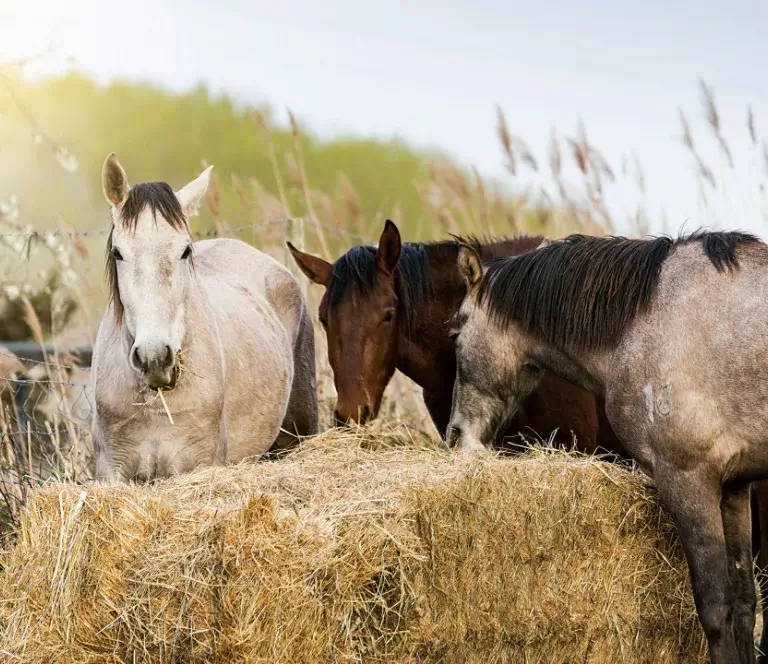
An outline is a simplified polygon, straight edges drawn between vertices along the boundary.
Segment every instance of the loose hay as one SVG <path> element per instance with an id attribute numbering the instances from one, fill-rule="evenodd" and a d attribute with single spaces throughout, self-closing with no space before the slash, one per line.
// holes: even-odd
<path id="1" fill-rule="evenodd" d="M 381 426 L 350 433 L 332 432 L 306 443 L 301 450 L 280 461 L 205 470 L 148 487 L 49 485 L 34 494 L 24 514 L 18 544 L 3 555 L 4 574 L 0 582 L 0 653 L 18 663 L 162 662 L 167 663 L 470 662 L 652 662 L 656 664 L 705 661 L 705 647 L 693 608 L 685 563 L 672 526 L 640 476 L 595 460 L 542 451 L 519 459 L 452 455 L 409 440 L 406 430 L 384 431 Z"/>

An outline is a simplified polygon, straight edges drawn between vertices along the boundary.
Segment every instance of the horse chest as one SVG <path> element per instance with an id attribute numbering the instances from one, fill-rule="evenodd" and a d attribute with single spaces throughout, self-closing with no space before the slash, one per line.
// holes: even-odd
<path id="1" fill-rule="evenodd" d="M 152 479 L 187 472 L 202 464 L 213 463 L 219 441 L 219 430 L 220 424 L 218 418 L 204 417 L 192 420 L 187 416 L 177 414 L 177 418 L 171 423 L 166 412 L 149 413 L 132 427 L 128 436 L 113 439 L 113 447 L 123 476 L 141 479 Z"/>
<path id="2" fill-rule="evenodd" d="M 133 395 L 115 403 L 99 400 L 97 407 L 113 468 L 124 479 L 148 480 L 190 471 L 198 465 L 212 463 L 221 444 L 221 402 L 201 392 L 196 400 L 175 391 L 169 393 L 162 399 L 157 395 Z"/>

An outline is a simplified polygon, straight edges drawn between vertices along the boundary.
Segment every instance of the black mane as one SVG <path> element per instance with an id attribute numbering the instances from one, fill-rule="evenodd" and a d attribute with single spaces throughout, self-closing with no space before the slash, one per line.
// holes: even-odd
<path id="1" fill-rule="evenodd" d="M 492 319 L 504 329 L 514 321 L 530 334 L 561 349 L 602 349 L 616 347 L 633 318 L 647 310 L 654 295 L 663 263 L 675 246 L 700 241 L 706 255 L 719 272 L 739 269 L 735 249 L 741 245 L 760 241 L 754 235 L 740 232 L 697 232 L 676 240 L 663 236 L 648 240 L 572 235 L 545 248 L 515 257 L 496 259 L 488 262 L 478 289 L 478 302 L 487 308 Z"/>
<path id="2" fill-rule="evenodd" d="M 510 255 L 534 249 L 542 240 L 542 236 L 523 236 L 503 238 L 481 238 L 473 235 L 463 236 L 454 235 L 452 240 L 424 243 L 403 243 L 395 274 L 396 293 L 398 297 L 399 321 L 406 336 L 410 336 L 414 330 L 419 311 L 432 296 L 432 276 L 430 266 L 449 265 L 451 273 L 455 273 L 456 289 L 464 289 L 457 265 L 458 252 L 461 245 L 471 246 L 481 255 Z M 327 288 L 328 303 L 331 308 L 337 307 L 345 296 L 367 298 L 374 292 L 379 268 L 376 262 L 376 248 L 372 246 L 356 246 L 345 252 L 333 265 L 333 276 Z"/>
<path id="3" fill-rule="evenodd" d="M 417 311 L 430 297 L 429 276 L 429 261 L 427 250 L 454 257 L 458 256 L 458 244 L 454 241 L 446 241 L 427 245 L 419 243 L 404 243 L 401 248 L 401 253 L 395 271 L 396 292 L 398 297 L 399 318 L 407 334 L 412 332 Z M 379 270 L 376 259 L 376 248 L 372 246 L 354 246 L 333 263 L 333 276 L 327 290 L 329 307 L 336 308 L 345 296 L 365 298 L 369 297 L 374 291 Z"/>

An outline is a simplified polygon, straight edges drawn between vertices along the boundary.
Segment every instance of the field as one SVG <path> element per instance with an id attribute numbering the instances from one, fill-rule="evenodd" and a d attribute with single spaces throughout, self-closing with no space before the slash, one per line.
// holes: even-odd
<path id="1" fill-rule="evenodd" d="M 552 140 L 546 166 L 509 127 L 500 109 L 496 130 L 513 185 L 490 182 L 438 155 L 417 154 L 402 144 L 352 140 L 326 144 L 306 134 L 292 115 L 289 127 L 276 127 L 267 109 L 242 109 L 201 89 L 175 98 L 155 88 L 117 84 L 104 89 L 76 76 L 35 86 L 10 78 L 9 113 L 0 130 L 18 152 L 31 151 L 9 183 L 9 191 L 31 192 L 30 179 L 50 178 L 50 196 L 20 206 L 0 194 L 0 342 L 28 340 L 47 350 L 39 363 L 18 363 L 10 352 L 0 351 L 3 387 L 2 443 L 3 559 L 9 577 L 0 594 L 0 647 L 12 648 L 19 661 L 122 661 L 132 643 L 134 661 L 372 661 L 524 661 L 704 661 L 680 549 L 646 482 L 635 473 L 599 462 L 539 450 L 527 460 L 457 460 L 444 452 L 415 385 L 398 373 L 388 387 L 379 423 L 355 432 L 326 434 L 284 462 L 177 479 L 156 488 L 94 489 L 82 489 L 92 471 L 87 368 L 78 367 L 73 349 L 91 344 L 104 304 L 102 262 L 105 234 L 98 171 L 105 154 L 115 148 L 129 173 L 163 175 L 176 187 L 195 176 L 203 160 L 217 165 L 204 210 L 191 226 L 198 237 L 235 236 L 252 243 L 295 270 L 283 240 L 332 259 L 352 244 L 375 243 L 385 218 L 395 219 L 407 240 L 432 240 L 453 234 L 500 235 L 541 232 L 555 238 L 571 232 L 645 234 L 650 224 L 642 202 L 628 220 L 613 219 L 604 196 L 613 184 L 627 178 L 643 194 L 640 164 L 609 165 L 582 127 L 576 136 Z M 165 141 L 160 125 L 115 132 L 123 109 L 139 98 L 168 123 L 193 109 L 193 139 L 184 147 Z M 315 311 L 322 289 L 306 285 L 315 327 L 321 426 L 329 429 L 336 393 Z M 716 180 L 682 114 L 682 145 L 692 159 L 702 191 L 715 196 Z M 99 559 L 99 545 L 110 538 L 99 515 L 108 514 L 150 548 L 126 540 Z M 702 103 L 717 149 L 730 155 L 711 92 L 702 82 Z M 286 565 L 243 567 L 241 579 L 233 571 L 243 550 L 285 557 Z M 750 112 L 744 130 L 758 159 L 768 159 Z M 166 572 L 152 566 L 174 547 L 189 555 Z M 470 598 L 456 588 L 489 598 L 480 618 L 474 617 Z M 500 533 L 523 529 L 536 550 L 522 550 L 520 537 L 508 542 Z M 26 145 L 18 129 L 34 117 L 34 145 Z M 58 107 L 89 101 L 82 117 L 56 111 Z M 130 146 L 150 142 L 157 148 L 150 163 Z M 265 584 L 262 599 L 246 599 L 248 585 Z M 356 537 L 362 538 L 354 565 L 344 563 Z M 228 622 L 210 612 L 211 602 L 224 602 Z M 265 531 L 240 540 L 236 528 L 257 527 Z M 539 183 L 533 191 L 517 185 L 526 173 Z M 263 582 L 267 574 L 283 574 L 280 589 Z M 200 501 L 201 519 L 185 505 L 185 497 Z M 288 611 L 290 603 L 316 608 L 307 615 Z M 314 569 L 324 570 L 320 585 L 306 584 Z M 460 559 L 438 560 L 446 549 L 462 551 Z M 556 591 L 570 583 L 571 601 L 564 603 Z M 527 589 L 516 601 L 508 601 L 509 588 Z M 453 519 L 467 526 L 462 534 L 446 526 Z M 70 149 L 48 135 L 72 136 Z M 481 505 L 478 511 L 457 509 L 455 502 Z M 246 633 L 255 619 L 264 621 L 256 635 Z M 474 547 L 499 559 L 477 560 Z M 22 581 L 34 589 L 19 603 Z M 32 633 L 41 650 L 24 649 Z M 87 137 L 96 113 L 103 124 Z M 119 615 L 121 627 L 100 631 Z M 88 604 L 94 592 L 107 604 Z M 564 546 L 561 556 L 548 555 L 558 544 Z M 762 196 L 762 168 L 755 197 Z M 515 561 L 511 573 L 499 560 Z M 194 536 L 183 530 L 195 521 Z"/>

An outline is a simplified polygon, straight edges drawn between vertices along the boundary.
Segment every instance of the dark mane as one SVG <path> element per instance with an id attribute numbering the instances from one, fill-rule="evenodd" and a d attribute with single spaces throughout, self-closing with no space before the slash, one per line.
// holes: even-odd
<path id="1" fill-rule="evenodd" d="M 123 309 L 119 296 L 116 260 L 112 252 L 113 242 L 112 238 L 115 223 L 119 223 L 124 228 L 134 231 L 138 222 L 138 218 L 145 209 L 149 207 L 156 223 L 158 214 L 173 228 L 179 230 L 185 228 L 187 221 L 180 204 L 172 188 L 166 182 L 148 182 L 135 185 L 129 190 L 128 196 L 120 210 L 118 219 L 113 220 L 113 224 L 107 240 L 107 247 L 105 271 L 109 301 L 114 308 L 115 315 L 118 323 L 122 323 Z"/>
<path id="2" fill-rule="evenodd" d="M 760 241 L 754 235 L 738 232 L 697 232 L 676 240 L 663 236 L 648 240 L 572 235 L 545 248 L 515 257 L 488 261 L 478 292 L 479 304 L 486 306 L 492 319 L 505 329 L 514 321 L 529 333 L 562 349 L 601 349 L 615 347 L 634 318 L 648 309 L 656 288 L 663 263 L 675 246 L 700 241 L 706 255 L 719 272 L 739 268 L 735 250 L 741 245 Z"/>
<path id="3" fill-rule="evenodd" d="M 371 246 L 354 246 L 333 263 L 333 277 L 328 287 L 328 303 L 331 308 L 337 307 L 346 295 L 363 298 L 370 297 L 374 290 L 379 269 L 376 260 L 376 248 Z M 425 245 L 405 243 L 402 247 L 395 275 L 398 300 L 399 318 L 403 323 L 407 333 L 411 331 L 416 309 L 428 298 L 429 292 L 427 272 L 429 264 L 426 254 Z M 447 242 L 440 244 L 450 245 L 455 244 Z"/>
<path id="4" fill-rule="evenodd" d="M 475 236 L 454 236 L 453 240 L 425 243 L 403 243 L 396 271 L 396 293 L 398 297 L 399 320 L 407 337 L 412 333 L 419 310 L 431 296 L 431 274 L 430 265 L 447 264 L 455 271 L 459 282 L 457 260 L 459 246 L 463 244 L 471 246 L 482 255 L 495 256 L 494 250 L 504 248 L 500 253 L 509 254 L 509 246 L 524 252 L 534 248 L 542 241 L 540 236 L 500 239 L 482 239 Z M 356 246 L 345 252 L 333 265 L 333 277 L 327 289 L 329 307 L 336 308 L 346 295 L 364 298 L 369 297 L 374 291 L 378 270 L 376 262 L 376 248 L 371 246 Z"/>

